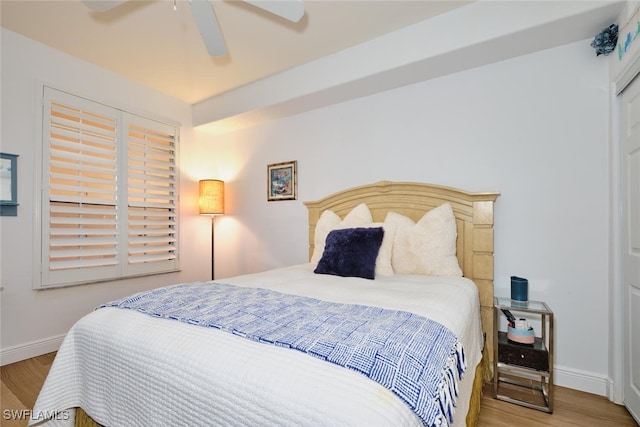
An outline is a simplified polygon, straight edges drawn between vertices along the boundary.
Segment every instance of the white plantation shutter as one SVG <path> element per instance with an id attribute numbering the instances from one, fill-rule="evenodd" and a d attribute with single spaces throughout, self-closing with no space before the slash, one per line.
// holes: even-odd
<path id="1" fill-rule="evenodd" d="M 41 288 L 109 280 L 138 275 L 178 270 L 177 231 L 177 199 L 176 128 L 50 88 L 45 88 L 43 105 L 42 196 L 40 209 L 41 249 L 38 262 L 42 268 L 34 287 Z"/>
<path id="2" fill-rule="evenodd" d="M 140 117 L 130 117 L 128 123 L 128 233 L 127 237 L 129 270 L 135 273 L 144 273 L 160 268 L 173 269 L 177 258 L 177 197 L 176 186 L 177 178 L 175 136 L 175 128 Z"/>

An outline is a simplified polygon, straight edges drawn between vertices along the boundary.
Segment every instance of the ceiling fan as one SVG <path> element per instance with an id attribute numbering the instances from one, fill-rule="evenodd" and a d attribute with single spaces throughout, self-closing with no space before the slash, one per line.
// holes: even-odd
<path id="1" fill-rule="evenodd" d="M 222 56 L 226 54 L 227 50 L 225 42 L 214 12 L 209 0 L 189 0 L 190 5 L 194 19 L 198 27 L 208 52 L 212 56 Z M 292 22 L 298 22 L 304 14 L 303 0 L 242 0 L 247 3 Z M 124 3 L 129 0 L 81 0 L 85 5 L 92 10 L 98 12 L 106 12 Z"/>

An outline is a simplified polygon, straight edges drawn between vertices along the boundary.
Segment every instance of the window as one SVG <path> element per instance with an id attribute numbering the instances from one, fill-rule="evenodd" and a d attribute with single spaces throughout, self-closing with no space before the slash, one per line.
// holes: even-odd
<path id="1" fill-rule="evenodd" d="M 41 266 L 35 284 L 36 288 L 56 287 L 174 271 L 178 270 L 178 213 L 177 128 L 63 92 L 45 87 L 43 109 L 42 168 L 40 215 L 40 254 L 36 264 Z"/>

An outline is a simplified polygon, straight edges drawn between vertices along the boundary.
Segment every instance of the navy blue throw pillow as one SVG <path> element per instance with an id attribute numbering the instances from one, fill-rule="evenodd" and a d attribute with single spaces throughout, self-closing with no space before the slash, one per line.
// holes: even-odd
<path id="1" fill-rule="evenodd" d="M 369 279 L 375 279 L 376 260 L 384 235 L 384 230 L 381 226 L 372 228 L 353 228 L 334 230 L 327 235 L 324 252 L 314 272 L 320 274 L 328 274 L 346 277 L 357 277 Z"/>

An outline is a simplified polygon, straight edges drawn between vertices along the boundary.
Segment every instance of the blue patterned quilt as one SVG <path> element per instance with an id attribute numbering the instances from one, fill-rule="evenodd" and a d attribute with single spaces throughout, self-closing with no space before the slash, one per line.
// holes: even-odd
<path id="1" fill-rule="evenodd" d="M 222 330 L 256 341 L 297 350 L 327 361 L 356 371 L 383 385 L 403 400 L 427 426 L 446 425 L 452 421 L 459 380 L 466 368 L 463 348 L 455 335 L 441 324 L 427 318 L 408 312 L 361 305 L 336 303 L 259 288 L 249 288 L 210 282 L 204 282 L 163 287 L 102 305 L 97 308 L 112 307 L 134 310 L 154 316 Z"/>

